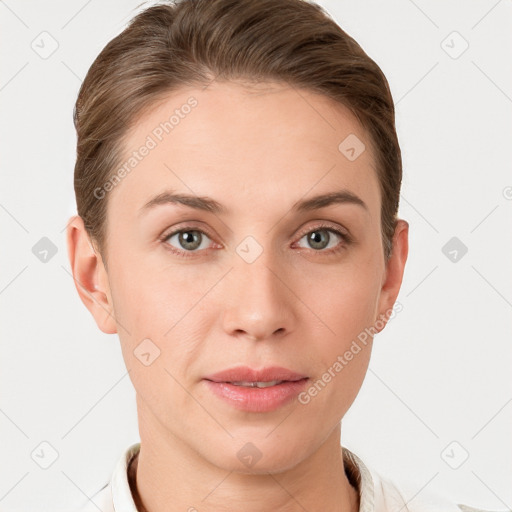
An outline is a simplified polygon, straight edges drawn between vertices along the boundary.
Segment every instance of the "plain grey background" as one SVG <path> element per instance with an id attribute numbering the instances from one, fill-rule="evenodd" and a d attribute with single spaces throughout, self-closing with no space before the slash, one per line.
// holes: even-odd
<path id="1" fill-rule="evenodd" d="M 442 493 L 459 503 L 496 510 L 512 508 L 512 412 L 511 349 L 512 91 L 512 1 L 328 0 L 319 2 L 382 68 L 389 81 L 396 104 L 398 133 L 403 153 L 404 172 L 400 216 L 410 222 L 410 251 L 399 301 L 404 309 L 375 339 L 371 366 L 358 398 L 343 421 L 342 443 L 389 480 L 415 482 L 418 495 L 425 490 Z M 0 1 L 0 48 L 1 156 L 0 220 L 3 248 L 0 252 L 0 323 L 1 327 L 0 394 L 1 463 L 0 468 L 0 511 L 64 511 L 78 507 L 107 482 L 121 453 L 138 438 L 134 391 L 123 363 L 117 335 L 103 335 L 79 299 L 69 269 L 64 226 L 76 210 L 72 183 L 76 140 L 71 115 L 80 83 L 95 57 L 135 13 L 140 0 L 19 2 Z M 51 250 L 41 262 L 41 246 Z"/>

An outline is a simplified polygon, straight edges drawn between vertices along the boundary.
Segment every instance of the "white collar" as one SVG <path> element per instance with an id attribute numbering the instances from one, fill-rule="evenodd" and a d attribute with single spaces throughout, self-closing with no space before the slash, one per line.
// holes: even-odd
<path id="1" fill-rule="evenodd" d="M 390 511 L 413 512 L 459 512 L 463 511 L 480 512 L 486 512 L 478 509 L 456 504 L 439 495 L 433 494 L 424 489 L 420 494 L 421 484 L 414 488 L 409 485 L 399 487 L 395 484 L 382 477 L 379 473 L 365 465 L 361 459 L 347 448 L 343 446 L 342 450 L 346 474 L 352 484 L 356 483 L 359 490 L 360 500 L 359 512 L 386 512 Z M 109 483 L 102 488 L 91 498 L 95 503 L 89 502 L 77 512 L 97 512 L 99 506 L 103 512 L 138 512 L 134 503 L 129 483 L 127 470 L 132 457 L 136 455 L 140 448 L 140 441 L 128 447 L 118 460 Z"/>

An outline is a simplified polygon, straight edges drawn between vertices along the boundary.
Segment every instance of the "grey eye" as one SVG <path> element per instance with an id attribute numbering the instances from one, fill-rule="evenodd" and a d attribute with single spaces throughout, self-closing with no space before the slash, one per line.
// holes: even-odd
<path id="1" fill-rule="evenodd" d="M 165 240 L 175 247 L 180 250 L 190 251 L 194 251 L 205 248 L 201 246 L 203 242 L 208 239 L 207 235 L 201 231 L 197 230 L 184 230 L 178 231 L 170 235 Z M 177 246 L 170 242 L 174 237 L 177 237 L 177 242 L 180 246 Z"/>
<path id="2" fill-rule="evenodd" d="M 322 250 L 331 248 L 335 247 L 340 240 L 342 240 L 342 236 L 334 230 L 326 228 L 317 228 L 304 235 L 300 240 L 306 239 L 308 244 L 310 248 L 317 250 Z M 333 242 L 333 245 L 329 245 L 330 242 Z"/>

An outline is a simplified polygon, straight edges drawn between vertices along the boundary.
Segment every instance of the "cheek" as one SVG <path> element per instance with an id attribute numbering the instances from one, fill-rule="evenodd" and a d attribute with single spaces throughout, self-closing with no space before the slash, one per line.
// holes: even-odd
<path id="1" fill-rule="evenodd" d="M 340 266 L 336 272 L 331 268 L 329 272 L 323 271 L 309 278 L 303 284 L 299 293 L 313 314 L 310 318 L 320 320 L 320 327 L 322 331 L 330 341 L 329 345 L 337 350 L 342 349 L 344 345 L 373 323 L 377 309 L 379 290 L 379 281 L 374 272 L 371 261 L 366 265 L 350 265 Z"/>
<path id="2" fill-rule="evenodd" d="M 189 313 L 193 315 L 193 306 L 205 292 L 202 289 L 205 283 L 186 275 L 181 269 L 154 264 L 149 258 L 146 262 L 141 258 L 124 258 L 121 265 L 112 270 L 111 285 L 116 319 L 128 328 L 134 336 L 147 336 L 152 335 L 162 339 L 170 329 Z"/>
<path id="3" fill-rule="evenodd" d="M 311 321 L 316 324 L 311 329 L 312 337 L 315 341 L 315 350 L 318 363 L 315 369 L 316 389 L 311 388 L 312 398 L 318 408 L 328 407 L 332 404 L 338 404 L 343 410 L 336 406 L 332 411 L 338 415 L 345 412 L 356 397 L 366 373 L 371 353 L 372 340 L 370 328 L 374 323 L 378 300 L 379 282 L 373 269 L 371 261 L 364 265 L 340 267 L 338 272 L 330 272 L 329 278 L 319 276 L 315 276 L 317 285 L 313 286 L 312 282 L 303 288 L 304 302 L 310 305 L 315 315 L 310 315 Z M 324 283 L 321 287 L 318 283 Z"/>
<path id="4" fill-rule="evenodd" d="M 208 301 L 201 301 L 212 286 L 208 279 L 199 280 L 190 274 L 173 268 L 159 268 L 155 265 L 143 265 L 141 259 L 125 260 L 122 267 L 118 267 L 112 272 L 111 283 L 115 314 L 118 325 L 125 326 L 118 329 L 124 359 L 128 368 L 133 367 L 141 379 L 140 386 L 151 385 L 151 379 L 166 380 L 172 379 L 169 373 L 182 380 L 182 375 L 197 355 L 201 342 L 205 337 L 204 331 L 207 327 L 211 312 L 208 308 Z M 151 372 L 144 368 L 138 357 L 149 352 L 145 359 L 155 359 L 151 366 Z M 153 374 L 147 383 L 143 375 Z"/>

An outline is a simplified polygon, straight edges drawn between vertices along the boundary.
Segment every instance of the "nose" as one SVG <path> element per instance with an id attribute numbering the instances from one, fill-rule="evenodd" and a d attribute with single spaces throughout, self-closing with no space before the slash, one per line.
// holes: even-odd
<path id="1" fill-rule="evenodd" d="M 250 263 L 235 254 L 233 260 L 233 267 L 225 278 L 223 296 L 226 297 L 223 313 L 223 327 L 226 333 L 234 337 L 249 339 L 255 341 L 282 337 L 294 330 L 296 319 L 295 307 L 298 301 L 290 287 L 290 273 L 283 270 L 283 265 L 278 265 L 268 250 L 263 252 L 254 262 Z"/>

